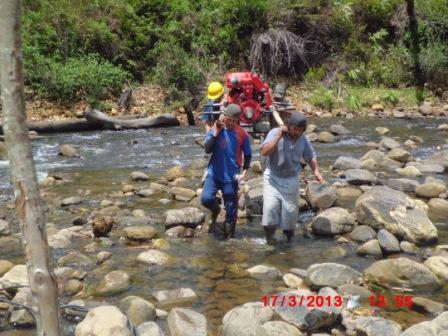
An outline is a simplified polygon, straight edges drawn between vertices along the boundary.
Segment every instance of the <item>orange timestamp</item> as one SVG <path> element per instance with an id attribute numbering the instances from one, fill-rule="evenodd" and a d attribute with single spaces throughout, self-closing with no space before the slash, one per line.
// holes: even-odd
<path id="1" fill-rule="evenodd" d="M 370 306 L 374 306 L 382 308 L 386 308 L 390 306 L 396 307 L 399 308 L 411 308 L 414 302 L 412 296 L 408 295 L 397 295 L 390 297 L 386 297 L 382 295 L 373 295 L 369 297 L 369 300 Z"/>

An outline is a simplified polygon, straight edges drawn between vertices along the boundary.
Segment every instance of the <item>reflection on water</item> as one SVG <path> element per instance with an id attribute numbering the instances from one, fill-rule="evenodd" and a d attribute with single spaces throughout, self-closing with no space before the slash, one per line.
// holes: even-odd
<path id="1" fill-rule="evenodd" d="M 298 236 L 291 245 L 282 244 L 274 250 L 266 246 L 258 218 L 246 225 L 238 225 L 236 239 L 224 241 L 209 237 L 199 239 L 170 241 L 172 247 L 166 252 L 177 257 L 174 264 L 166 267 L 152 268 L 138 263 L 135 258 L 142 250 L 137 247 L 127 246 L 120 242 L 121 228 L 115 229 L 111 237 L 116 244 L 109 248 L 101 248 L 95 252 L 83 252 L 93 260 L 99 250 L 109 250 L 113 256 L 111 261 L 100 267 L 92 265 L 85 281 L 88 287 L 92 287 L 109 271 L 119 269 L 131 274 L 132 286 L 127 292 L 103 300 L 116 305 L 124 296 L 135 295 L 152 300 L 151 294 L 158 290 L 190 287 L 197 293 L 198 299 L 189 305 L 207 316 L 211 334 L 215 334 L 226 312 L 237 305 L 252 301 L 259 301 L 263 295 L 277 291 L 284 287 L 283 279 L 264 281 L 249 277 L 244 270 L 257 264 L 274 265 L 285 274 L 291 267 L 306 268 L 313 263 L 328 262 L 343 263 L 361 271 L 371 263 L 373 259 L 357 257 L 354 246 L 338 246 L 332 238 L 306 238 L 299 233 L 312 217 L 312 213 L 302 213 Z M 131 171 L 140 170 L 147 172 L 152 180 L 156 180 L 169 168 L 178 164 L 188 166 L 192 160 L 203 157 L 203 150 L 193 143 L 195 138 L 202 136 L 202 129 L 182 127 L 178 128 L 114 132 L 110 131 L 55 135 L 32 143 L 38 175 L 42 177 L 54 172 L 65 173 L 72 182 L 52 187 L 49 202 L 55 202 L 69 196 L 77 195 L 77 190 L 87 193 L 85 207 L 98 206 L 98 202 L 122 188 L 122 182 L 129 182 L 128 178 Z M 429 120 L 408 121 L 398 120 L 376 120 L 373 128 L 371 120 L 343 121 L 344 126 L 352 131 L 352 135 L 346 136 L 340 142 L 332 144 L 315 144 L 323 170 L 334 162 L 337 157 L 344 155 L 359 158 L 369 149 L 365 144 L 369 141 L 380 141 L 380 136 L 375 133 L 374 127 L 386 126 L 391 130 L 390 134 L 403 142 L 411 135 L 421 136 L 425 142 L 412 152 L 418 158 L 426 157 L 438 149 L 448 147 L 434 129 L 443 121 Z M 140 208 L 161 218 L 167 207 L 160 204 L 157 198 L 144 202 L 136 196 L 123 199 L 129 209 Z M 57 229 L 69 227 L 76 213 L 59 209 L 48 212 L 48 221 Z M 68 159 L 57 155 L 57 147 L 64 142 L 78 146 L 83 159 Z M 0 188 L 3 196 L 0 201 L 5 202 L 11 196 L 6 164 L 0 165 Z M 391 311 L 390 316 L 406 325 L 421 320 L 421 315 L 409 312 Z M 17 250 L 0 250 L 3 258 L 20 263 L 21 256 Z M 440 302 L 446 301 L 447 288 L 430 295 Z M 76 240 L 71 248 L 80 250 L 92 241 Z M 320 129 L 327 129 L 336 120 L 325 119 L 318 122 Z M 440 228 L 440 244 L 448 243 L 448 231 Z M 33 333 L 10 331 L 1 335 L 27 335 Z M 64 254 L 69 250 L 57 250 L 54 258 Z M 161 220 L 156 227 L 163 233 L 164 227 Z M 67 334 L 72 333 L 73 327 L 67 324 Z M 184 207 L 181 202 L 169 207 Z M 63 303 L 67 303 L 71 298 L 62 297 Z M 147 182 L 132 183 L 143 187 Z M 348 199 L 344 206 L 353 206 Z M 438 177 L 447 180 L 446 174 Z M 332 182 L 337 177 L 327 177 Z"/>

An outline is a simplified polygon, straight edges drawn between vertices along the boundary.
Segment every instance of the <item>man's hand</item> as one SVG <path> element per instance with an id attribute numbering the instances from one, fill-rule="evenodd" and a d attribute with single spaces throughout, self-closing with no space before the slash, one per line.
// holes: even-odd
<path id="1" fill-rule="evenodd" d="M 323 183 L 324 181 L 324 180 L 319 171 L 317 169 L 314 173 L 314 175 L 316 179 L 319 183 Z"/>
<path id="2" fill-rule="evenodd" d="M 240 183 L 244 180 L 246 179 L 247 170 L 243 170 L 238 176 L 237 182 Z"/>
<path id="3" fill-rule="evenodd" d="M 278 137 L 280 138 L 284 135 L 288 134 L 289 131 L 288 126 L 284 125 L 283 124 L 280 128 L 280 131 Z"/>
<path id="4" fill-rule="evenodd" d="M 222 129 L 223 129 L 224 125 L 222 121 L 218 119 L 214 124 L 212 128 L 213 132 L 213 133 L 215 137 L 218 136 L 218 135 Z"/>

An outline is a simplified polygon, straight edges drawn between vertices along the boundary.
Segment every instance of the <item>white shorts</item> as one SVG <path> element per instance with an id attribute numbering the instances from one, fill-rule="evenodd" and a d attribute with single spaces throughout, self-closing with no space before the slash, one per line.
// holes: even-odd
<path id="1" fill-rule="evenodd" d="M 264 176 L 263 193 L 263 207 L 262 226 L 274 226 L 279 227 L 284 230 L 294 230 L 298 221 L 299 209 L 299 182 L 297 177 L 289 178 L 285 178 L 273 177 L 267 169 Z"/>

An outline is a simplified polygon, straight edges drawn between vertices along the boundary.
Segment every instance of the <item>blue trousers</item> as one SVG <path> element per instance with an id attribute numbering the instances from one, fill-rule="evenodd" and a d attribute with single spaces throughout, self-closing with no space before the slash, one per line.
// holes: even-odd
<path id="1" fill-rule="evenodd" d="M 238 207 L 238 183 L 234 182 L 224 183 L 216 180 L 208 174 L 206 178 L 203 186 L 203 190 L 201 196 L 201 203 L 207 208 L 212 211 L 216 211 L 219 206 L 216 199 L 216 194 L 220 189 L 223 196 L 226 213 L 226 223 L 230 224 L 234 226 L 236 224 Z"/>

